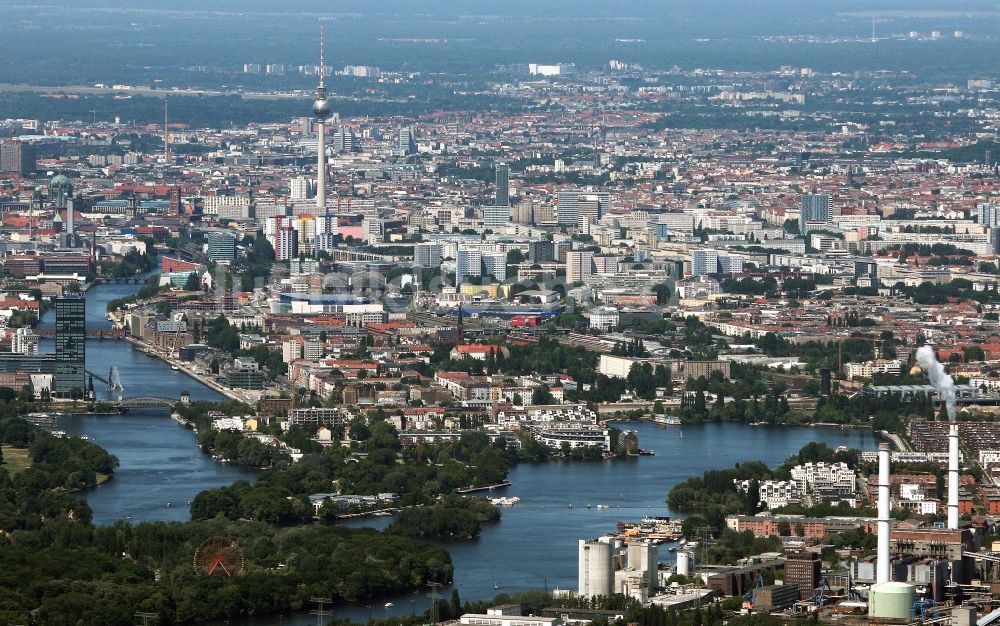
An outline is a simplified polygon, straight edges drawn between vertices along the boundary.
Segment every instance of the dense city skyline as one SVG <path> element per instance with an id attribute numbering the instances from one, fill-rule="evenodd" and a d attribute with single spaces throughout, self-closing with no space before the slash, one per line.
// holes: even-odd
<path id="1" fill-rule="evenodd" d="M 824 623 L 988 626 L 997 620 L 1000 470 L 1000 13 L 991 2 L 598 1 L 404 2 L 90 0 L 47 6 L 0 2 L 0 255 L 0 625 L 369 623 L 373 626 L 770 626 Z"/>

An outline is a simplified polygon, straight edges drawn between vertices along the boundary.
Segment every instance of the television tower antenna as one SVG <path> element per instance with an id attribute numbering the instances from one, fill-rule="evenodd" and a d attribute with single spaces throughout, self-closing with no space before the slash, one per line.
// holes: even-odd
<path id="1" fill-rule="evenodd" d="M 320 52 L 319 75 L 319 89 L 325 89 L 325 26 L 321 20 L 320 22 Z"/>
<path id="2" fill-rule="evenodd" d="M 168 99 L 164 96 L 164 162 L 165 164 L 169 162 L 169 140 L 168 105 Z"/>
<path id="3" fill-rule="evenodd" d="M 326 213 L 326 188 L 325 123 L 331 114 L 325 83 L 325 26 L 321 20 L 320 25 L 320 51 L 319 82 L 313 106 L 313 111 L 317 124 L 317 174 L 316 197 L 316 208 L 317 214 L 322 215 Z"/>

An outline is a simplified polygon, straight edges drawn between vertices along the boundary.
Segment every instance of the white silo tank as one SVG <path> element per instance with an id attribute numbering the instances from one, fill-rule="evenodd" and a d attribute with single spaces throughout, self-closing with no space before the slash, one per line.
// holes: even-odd
<path id="1" fill-rule="evenodd" d="M 612 595 L 614 582 L 613 547 L 610 542 L 602 541 L 591 541 L 579 540 L 579 571 L 578 594 L 583 597 L 606 596 Z"/>
<path id="2" fill-rule="evenodd" d="M 677 563 L 676 564 L 676 573 L 685 576 L 689 576 L 691 572 L 691 555 L 687 552 L 681 551 L 676 554 Z"/>
<path id="3" fill-rule="evenodd" d="M 873 585 L 869 595 L 869 617 L 898 619 L 902 620 L 910 618 L 916 594 L 914 586 L 903 582 L 890 581 Z"/>

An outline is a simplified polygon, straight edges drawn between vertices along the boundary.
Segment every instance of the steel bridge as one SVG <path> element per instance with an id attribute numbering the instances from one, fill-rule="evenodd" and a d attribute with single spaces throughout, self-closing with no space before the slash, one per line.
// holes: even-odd
<path id="1" fill-rule="evenodd" d="M 158 408 L 169 409 L 174 407 L 176 400 L 158 397 L 132 397 L 122 399 L 115 404 L 120 408 L 125 409 Z"/>

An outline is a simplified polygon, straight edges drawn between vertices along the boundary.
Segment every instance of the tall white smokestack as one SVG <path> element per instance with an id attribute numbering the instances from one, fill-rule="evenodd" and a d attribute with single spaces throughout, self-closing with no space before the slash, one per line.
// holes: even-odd
<path id="1" fill-rule="evenodd" d="M 947 528 L 954 530 L 959 528 L 959 432 L 957 424 L 950 424 L 949 430 L 948 485 L 947 520 Z"/>
<path id="2" fill-rule="evenodd" d="M 876 584 L 889 583 L 890 575 L 890 456 L 889 445 L 884 443 L 879 445 L 878 454 L 879 459 L 878 478 L 878 500 Z"/>
<path id="3" fill-rule="evenodd" d="M 919 348 L 916 354 L 916 359 L 919 365 L 927 374 L 931 383 L 938 391 L 940 399 L 945 403 L 949 421 L 955 421 L 956 399 L 956 392 L 954 380 L 945 370 L 944 366 L 937 360 L 934 349 L 930 346 L 924 345 Z"/>
<path id="4" fill-rule="evenodd" d="M 937 360 L 934 349 L 927 345 L 919 347 L 916 356 L 917 362 L 927 374 L 931 383 L 938 391 L 940 398 L 945 404 L 949 420 L 952 423 L 949 428 L 948 487 L 947 512 L 947 529 L 958 529 L 959 519 L 959 450 L 958 427 L 954 424 L 956 411 L 956 392 L 954 380 L 945 370 L 943 365 Z"/>

